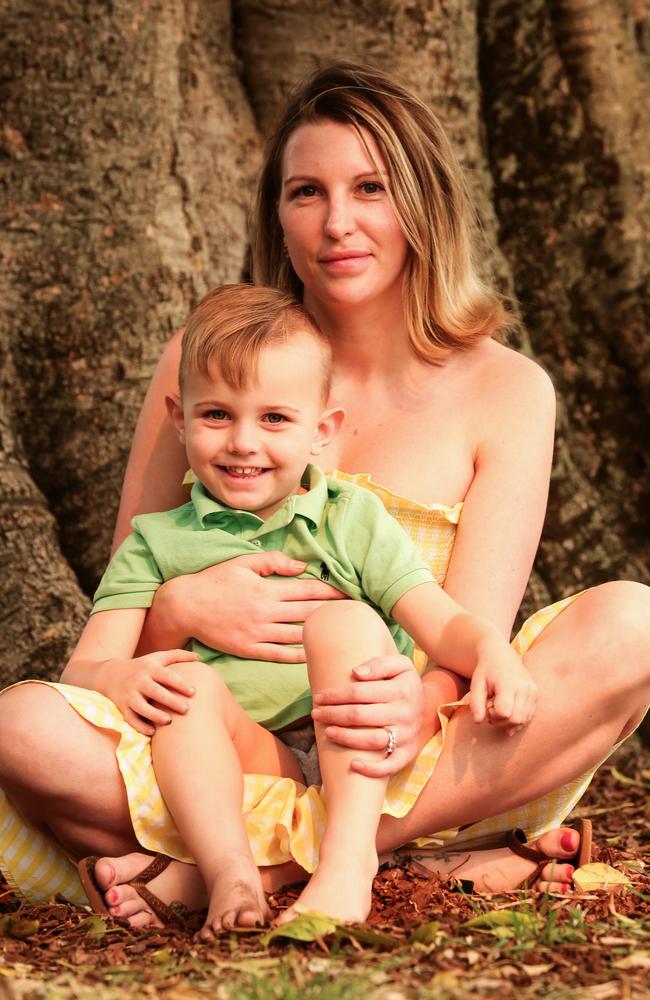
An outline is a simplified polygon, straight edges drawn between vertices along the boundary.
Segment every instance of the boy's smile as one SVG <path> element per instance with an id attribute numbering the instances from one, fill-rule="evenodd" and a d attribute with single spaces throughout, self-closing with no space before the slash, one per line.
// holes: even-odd
<path id="1" fill-rule="evenodd" d="M 283 341 L 266 346 L 260 353 L 257 375 L 242 389 L 233 388 L 215 371 L 209 377 L 195 372 L 186 379 L 181 409 L 175 401 L 170 404 L 171 415 L 186 446 L 189 463 L 195 475 L 218 501 L 228 506 L 253 512 L 263 519 L 270 517 L 289 496 L 297 492 L 304 471 L 311 457 L 319 453 L 334 435 L 342 418 L 341 410 L 325 410 L 322 398 L 322 349 L 312 335 L 298 331 Z"/>

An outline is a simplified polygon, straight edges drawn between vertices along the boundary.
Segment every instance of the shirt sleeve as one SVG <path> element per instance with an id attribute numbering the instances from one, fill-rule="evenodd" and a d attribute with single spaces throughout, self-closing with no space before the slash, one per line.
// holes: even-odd
<path id="1" fill-rule="evenodd" d="M 357 570 L 363 592 L 389 617 L 393 607 L 402 596 L 418 585 L 435 581 L 430 569 L 420 556 L 414 544 L 401 526 L 386 510 L 380 500 L 368 491 L 359 487 L 351 497 L 347 512 L 346 539 L 348 554 Z"/>
<path id="2" fill-rule="evenodd" d="M 144 537 L 136 529 L 125 539 L 110 562 L 95 592 L 91 614 L 101 611 L 118 609 L 147 608 L 151 606 L 155 593 L 163 581 L 160 569 Z"/>

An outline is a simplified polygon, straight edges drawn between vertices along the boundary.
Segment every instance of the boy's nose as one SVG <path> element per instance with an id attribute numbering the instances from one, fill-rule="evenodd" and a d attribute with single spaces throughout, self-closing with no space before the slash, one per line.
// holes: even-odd
<path id="1" fill-rule="evenodd" d="M 233 428 L 229 440 L 229 448 L 232 453 L 240 455 L 248 455 L 253 454 L 258 450 L 259 446 L 257 435 L 253 427 L 238 426 Z"/>

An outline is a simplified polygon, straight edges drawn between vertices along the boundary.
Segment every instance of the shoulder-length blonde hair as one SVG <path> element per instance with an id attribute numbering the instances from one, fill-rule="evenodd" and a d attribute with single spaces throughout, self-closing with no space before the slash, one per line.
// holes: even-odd
<path id="1" fill-rule="evenodd" d="M 485 337 L 495 336 L 518 322 L 505 306 L 503 297 L 480 278 L 475 262 L 476 215 L 460 168 L 440 121 L 422 101 L 382 72 L 366 66 L 343 62 L 322 68 L 296 90 L 289 99 L 277 129 L 270 140 L 258 187 L 252 249 L 254 280 L 287 291 L 300 300 L 304 291 L 285 251 L 278 213 L 284 151 L 289 137 L 301 124 L 329 120 L 368 130 L 378 144 L 389 171 L 389 195 L 411 251 L 404 278 L 406 322 L 413 351 L 421 359 L 431 363 L 439 362 L 453 349 L 468 349 Z"/>

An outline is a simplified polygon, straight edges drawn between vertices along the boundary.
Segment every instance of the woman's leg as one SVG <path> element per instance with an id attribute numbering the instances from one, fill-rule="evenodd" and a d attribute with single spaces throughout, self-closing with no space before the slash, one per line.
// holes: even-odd
<path id="1" fill-rule="evenodd" d="M 160 790 L 188 850 L 194 859 L 208 890 L 209 901 L 207 918 L 200 935 L 203 940 L 213 940 L 214 934 L 224 927 L 262 925 L 269 916 L 259 873 L 250 850 L 242 816 L 243 786 L 242 766 L 251 772 L 259 771 L 301 779 L 302 775 L 295 758 L 287 747 L 251 719 L 235 700 L 220 676 L 202 663 L 184 663 L 177 668 L 196 691 L 187 715 L 175 717 L 170 725 L 158 728 L 152 739 L 152 761 Z"/>
<path id="2" fill-rule="evenodd" d="M 359 752 L 335 744 L 327 738 L 324 727 L 316 723 L 315 730 L 327 809 L 326 826 L 320 847 L 318 867 L 294 906 L 281 915 L 283 923 L 297 912 L 318 911 L 349 921 L 359 922 L 365 919 L 370 909 L 372 884 L 378 865 L 375 839 L 388 779 L 367 777 L 352 770 L 349 763 Z M 304 626 L 303 639 L 308 667 L 312 693 L 350 682 L 354 667 L 375 656 L 395 654 L 396 647 L 386 626 L 373 609 L 360 602 L 329 603 L 314 612 Z M 381 750 L 363 756 L 384 757 Z"/>
<path id="3" fill-rule="evenodd" d="M 577 777 L 599 763 L 617 741 L 630 733 L 638 724 L 650 699 L 650 589 L 636 584 L 623 582 L 603 585 L 580 596 L 547 627 L 524 657 L 539 686 L 539 702 L 535 718 L 519 735 L 507 737 L 487 724 L 476 727 L 465 709 L 456 713 L 450 724 L 445 745 L 435 771 L 411 811 L 400 821 L 384 815 L 380 822 L 377 843 L 379 854 L 386 854 L 414 838 L 477 821 L 527 803 Z M 536 866 L 504 849 L 458 854 L 442 851 L 438 862 L 426 861 L 434 870 L 474 879 L 477 889 L 500 891 L 518 885 Z M 549 856 L 549 864 L 540 876 L 539 889 L 559 888 L 571 878 L 562 862 L 576 854 L 579 839 L 576 831 L 561 827 L 544 834 L 535 844 Z M 300 870 L 290 864 L 262 872 L 266 891 L 295 880 Z M 135 876 L 130 859 L 115 859 L 115 881 L 126 881 Z"/>
<path id="4" fill-rule="evenodd" d="M 540 689 L 536 716 L 522 732 L 510 738 L 487 724 L 476 727 L 465 709 L 457 712 L 450 723 L 444 748 L 434 773 L 412 810 L 401 820 L 383 816 L 377 838 L 380 855 L 426 833 L 470 823 L 517 808 L 573 780 L 600 762 L 616 742 L 630 734 L 642 719 L 650 698 L 650 589 L 637 584 L 622 582 L 603 585 L 580 596 L 545 629 L 524 658 Z M 519 882 L 535 866 L 504 851 L 477 852 L 463 865 L 463 856 L 448 854 L 438 863 L 427 861 L 443 874 L 452 870 L 486 888 L 506 888 Z M 572 856 L 578 835 L 562 832 L 545 834 L 540 846 L 560 859 Z M 552 874 L 550 864 L 541 877 L 542 883 L 564 881 L 564 868 Z"/>

